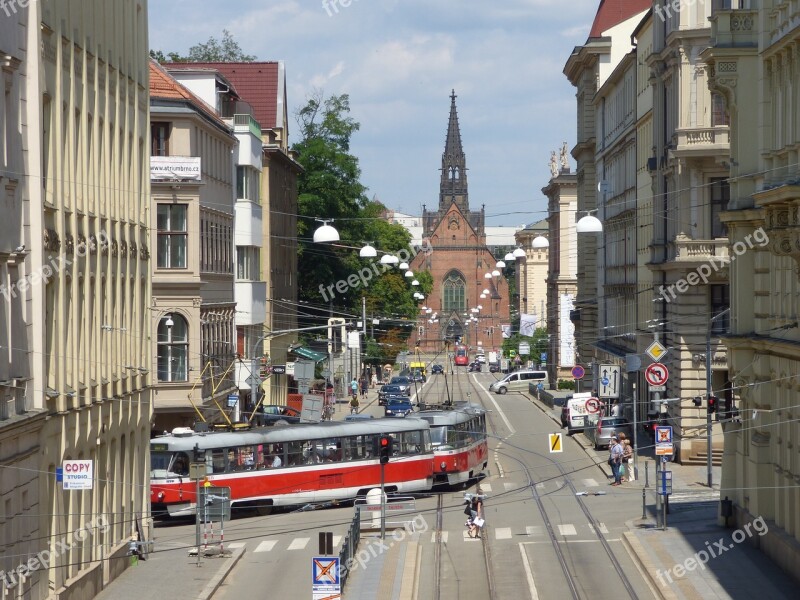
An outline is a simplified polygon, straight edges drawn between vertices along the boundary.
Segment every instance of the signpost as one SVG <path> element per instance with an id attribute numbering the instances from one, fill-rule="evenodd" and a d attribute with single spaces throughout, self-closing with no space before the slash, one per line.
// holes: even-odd
<path id="1" fill-rule="evenodd" d="M 577 380 L 578 380 L 582 379 L 585 375 L 585 368 L 579 365 L 577 365 L 572 368 L 571 373 L 573 377 Z"/>
<path id="2" fill-rule="evenodd" d="M 559 453 L 563 452 L 563 439 L 561 433 L 550 433 L 549 436 L 549 449 L 550 453 Z"/>
<path id="3" fill-rule="evenodd" d="M 671 456 L 674 454 L 673 435 L 673 431 L 671 426 L 656 426 L 655 447 L 655 454 L 658 456 Z"/>
<path id="4" fill-rule="evenodd" d="M 646 350 L 647 355 L 655 362 L 659 362 L 662 357 L 667 353 L 667 348 L 662 345 L 657 339 L 650 344 Z"/>
<path id="5" fill-rule="evenodd" d="M 660 363 L 656 362 L 648 366 L 645 370 L 645 380 L 652 386 L 662 386 L 666 384 L 669 374 L 667 367 Z"/>
<path id="6" fill-rule="evenodd" d="M 530 353 L 530 346 L 528 342 L 520 342 L 519 344 L 518 353 L 521 355 L 529 355 Z"/>
<path id="7" fill-rule="evenodd" d="M 599 386 L 598 393 L 599 397 L 604 398 L 618 399 L 620 394 L 620 366 L 616 365 L 605 364 L 600 366 L 599 375 Z"/>
<path id="8" fill-rule="evenodd" d="M 62 474 L 62 488 L 65 490 L 72 490 L 93 489 L 93 460 L 64 460 L 61 470 Z"/>
<path id="9" fill-rule="evenodd" d="M 339 600 L 341 596 L 340 567 L 338 557 L 312 557 L 312 600 Z"/>

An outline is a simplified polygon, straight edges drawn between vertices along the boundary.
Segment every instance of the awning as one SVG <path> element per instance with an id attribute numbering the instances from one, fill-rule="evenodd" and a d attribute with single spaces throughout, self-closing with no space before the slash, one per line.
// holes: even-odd
<path id="1" fill-rule="evenodd" d="M 291 353 L 295 354 L 303 358 L 316 362 L 320 362 L 327 359 L 329 357 L 327 355 L 316 351 L 306 347 L 299 347 L 291 350 Z"/>

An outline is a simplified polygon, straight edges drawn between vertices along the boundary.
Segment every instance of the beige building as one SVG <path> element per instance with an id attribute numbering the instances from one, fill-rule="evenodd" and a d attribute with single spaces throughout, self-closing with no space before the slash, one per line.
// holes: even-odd
<path id="1" fill-rule="evenodd" d="M 577 235 L 575 229 L 577 202 L 577 186 L 576 175 L 563 167 L 541 192 L 548 198 L 548 269 L 546 285 L 546 308 L 549 342 L 547 368 L 551 383 L 557 385 L 558 380 L 572 381 L 571 369 L 576 364 L 575 325 L 571 319 L 577 292 L 577 266 L 578 262 Z"/>
<path id="2" fill-rule="evenodd" d="M 701 53 L 709 45 L 711 32 L 708 20 L 711 10 L 711 0 L 697 0 L 689 10 L 673 11 L 653 10 L 653 52 L 646 58 L 653 80 L 653 124 L 651 174 L 653 178 L 653 223 L 649 264 L 652 274 L 657 325 L 653 330 L 670 352 L 661 360 L 668 368 L 671 375 L 666 385 L 667 423 L 673 426 L 679 461 L 706 463 L 707 451 L 705 395 L 706 391 L 706 338 L 711 337 L 711 388 L 721 397 L 729 391 L 726 351 L 719 337 L 728 329 L 727 309 L 729 304 L 727 227 L 720 217 L 730 198 L 728 181 L 729 139 L 728 115 L 721 95 L 709 91 Z M 721 452 L 721 429 L 714 425 L 714 446 Z M 657 394 L 650 394 L 651 411 L 661 410 Z M 698 278 L 707 269 L 708 275 Z"/>
<path id="3" fill-rule="evenodd" d="M 547 220 L 545 219 L 518 230 L 515 234 L 515 241 L 525 252 L 524 260 L 517 259 L 516 264 L 516 283 L 519 300 L 518 312 L 535 316 L 537 321 L 537 328 L 546 326 L 546 305 L 547 297 L 546 282 L 548 275 L 548 246 L 533 248 L 533 240 L 541 236 L 546 239 L 548 234 Z"/>
<path id="4" fill-rule="evenodd" d="M 798 276 L 800 249 L 798 142 L 800 138 L 800 111 L 797 103 L 800 81 L 796 75 L 800 66 L 797 50 L 800 39 L 792 11 L 796 9 L 795 3 L 762 2 L 760 8 L 745 8 L 751 4 L 734 0 L 730 9 L 715 10 L 711 17 L 711 48 L 704 53 L 710 89 L 724 97 L 731 116 L 730 202 L 722 216 L 729 234 L 731 281 L 730 332 L 725 337 L 729 350 L 733 414 L 722 412 L 724 438 L 721 496 L 733 500 L 734 525 L 739 527 L 756 518 L 766 519 L 770 531 L 758 540 L 759 546 L 792 576 L 800 572 L 800 464 L 797 449 L 800 444 L 800 424 L 796 421 L 800 396 L 800 330 L 797 323 L 800 310 L 800 282 Z"/>
<path id="5" fill-rule="evenodd" d="M 235 370 L 234 229 L 235 172 L 234 161 L 237 142 L 230 127 L 220 118 L 215 110 L 179 83 L 156 62 L 150 60 L 151 191 L 152 195 L 151 227 L 158 233 L 153 269 L 152 336 L 157 367 L 155 386 L 153 428 L 158 432 L 180 426 L 191 426 L 197 421 L 223 422 L 237 417 L 235 404 L 228 411 L 227 397 L 236 391 L 234 379 Z"/>
<path id="6" fill-rule="evenodd" d="M 26 470 L 3 468 L 0 566 L 15 598 L 90 598 L 125 568 L 129 540 L 137 531 L 148 537 L 146 515 L 148 508 L 148 451 L 152 360 L 147 340 L 150 334 L 150 253 L 148 185 L 148 68 L 147 3 L 133 0 L 89 0 L 79 3 L 48 1 L 14 4 L 0 22 L 5 97 L 0 112 L 5 151 L 0 155 L 3 216 L 0 237 L 0 274 L 11 298 L 0 318 L 0 346 L 4 346 L 0 369 L 0 461 Z M 91 489 L 71 490 L 54 475 L 69 460 L 92 461 Z M 54 544 L 62 544 L 46 564 L 15 579 L 8 574 Z"/>

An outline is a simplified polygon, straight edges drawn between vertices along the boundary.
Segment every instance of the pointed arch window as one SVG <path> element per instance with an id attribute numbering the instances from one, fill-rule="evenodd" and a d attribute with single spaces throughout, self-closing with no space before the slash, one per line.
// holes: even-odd
<path id="1" fill-rule="evenodd" d="M 443 310 L 447 312 L 454 311 L 461 313 L 466 310 L 466 281 L 463 275 L 457 271 L 453 270 L 448 273 L 443 283 Z"/>

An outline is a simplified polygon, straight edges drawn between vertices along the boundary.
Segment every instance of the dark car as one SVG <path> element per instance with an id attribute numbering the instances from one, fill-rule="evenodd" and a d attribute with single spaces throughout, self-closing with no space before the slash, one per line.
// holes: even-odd
<path id="1" fill-rule="evenodd" d="M 385 408 L 385 417 L 405 417 L 408 413 L 413 412 L 413 407 L 411 401 L 407 398 L 392 397 L 388 399 Z"/>
<path id="2" fill-rule="evenodd" d="M 411 396 L 411 388 L 413 384 L 411 379 L 407 376 L 395 376 L 390 380 L 390 384 L 398 385 L 407 396 Z"/>
<path id="3" fill-rule="evenodd" d="M 405 390 L 400 385 L 394 384 L 385 384 L 378 390 L 378 405 L 385 405 L 388 397 L 402 397 L 406 396 Z"/>
<path id="4" fill-rule="evenodd" d="M 489 372 L 492 373 L 496 373 L 500 372 L 501 368 L 499 363 L 490 363 L 489 368 Z"/>
<path id="5" fill-rule="evenodd" d="M 258 418 L 261 423 L 268 425 L 272 425 L 279 421 L 284 421 L 288 423 L 300 423 L 300 412 L 293 408 L 281 405 L 262 405 Z"/>
<path id="6" fill-rule="evenodd" d="M 442 365 L 440 364 L 434 364 L 431 368 L 431 374 L 442 374 L 444 373 L 444 369 Z"/>
<path id="7" fill-rule="evenodd" d="M 482 368 L 482 363 L 477 360 L 475 360 L 470 364 L 468 368 L 468 372 L 481 372 Z"/>

